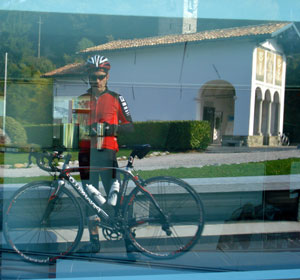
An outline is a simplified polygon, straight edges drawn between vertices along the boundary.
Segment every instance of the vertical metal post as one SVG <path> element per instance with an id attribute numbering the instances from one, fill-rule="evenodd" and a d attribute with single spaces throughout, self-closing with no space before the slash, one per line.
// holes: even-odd
<path id="1" fill-rule="evenodd" d="M 41 38 L 41 23 L 42 25 L 41 19 L 41 15 L 39 18 L 39 23 L 38 21 L 39 26 L 38 41 L 38 58 L 40 58 L 40 52 Z"/>
<path id="2" fill-rule="evenodd" d="M 5 56 L 5 67 L 4 84 L 4 89 L 3 106 L 3 135 L 5 135 L 6 121 L 5 122 L 6 118 L 6 100 L 7 84 L 7 66 L 8 58 L 8 54 L 6 51 Z"/>

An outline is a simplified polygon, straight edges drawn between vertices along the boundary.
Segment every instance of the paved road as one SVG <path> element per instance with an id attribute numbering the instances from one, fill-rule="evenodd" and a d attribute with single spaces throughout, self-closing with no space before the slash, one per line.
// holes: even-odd
<path id="1" fill-rule="evenodd" d="M 300 158 L 300 150 L 296 147 L 261 148 L 233 147 L 210 146 L 205 152 L 199 153 L 195 152 L 171 154 L 163 156 L 154 156 L 145 158 L 141 160 L 137 159 L 135 161 L 135 168 L 138 170 L 143 170 L 166 169 L 174 167 L 201 167 L 207 165 L 212 165 L 229 164 L 251 162 L 256 162 L 268 160 L 274 160 L 295 157 Z M 30 177 L 43 175 L 47 175 L 47 172 L 41 170 L 37 167 L 31 168 L 7 169 L 2 170 L 4 177 Z M 126 164 L 126 161 L 120 161 L 119 163 L 121 167 Z"/>

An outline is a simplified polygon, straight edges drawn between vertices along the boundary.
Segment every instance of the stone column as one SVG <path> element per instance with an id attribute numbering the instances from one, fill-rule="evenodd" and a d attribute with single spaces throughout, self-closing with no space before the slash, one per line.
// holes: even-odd
<path id="1" fill-rule="evenodd" d="M 196 101 L 198 105 L 198 114 L 199 120 L 203 120 L 203 107 L 204 107 L 203 105 L 204 99 L 200 97 L 201 98 L 197 98 Z"/>

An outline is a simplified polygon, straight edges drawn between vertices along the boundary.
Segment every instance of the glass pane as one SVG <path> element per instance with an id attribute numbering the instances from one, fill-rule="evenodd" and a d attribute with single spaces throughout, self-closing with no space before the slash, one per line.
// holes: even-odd
<path id="1" fill-rule="evenodd" d="M 238 1 L 165 0 L 145 1 L 130 0 L 90 1 L 23 1 L 2 1 L 0 5 L 0 151 L 2 278 L 36 278 L 93 276 L 158 275 L 184 273 L 220 272 L 220 278 L 232 272 L 279 271 L 286 277 L 299 269 L 299 174 L 300 154 L 299 103 L 300 5 L 291 0 L 281 1 Z"/>

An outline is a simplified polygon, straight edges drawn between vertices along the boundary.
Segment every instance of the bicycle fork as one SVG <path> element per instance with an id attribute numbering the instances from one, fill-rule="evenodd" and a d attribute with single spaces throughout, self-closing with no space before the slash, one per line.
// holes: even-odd
<path id="1" fill-rule="evenodd" d="M 159 205 L 156 200 L 151 193 L 142 186 L 139 183 L 138 185 L 142 192 L 150 197 L 150 202 L 153 203 L 154 207 L 156 208 L 160 215 L 162 219 L 162 230 L 166 232 L 167 236 L 169 236 L 172 234 L 172 230 L 171 232 L 170 227 L 169 218 L 165 215 L 163 211 Z"/>
<path id="2" fill-rule="evenodd" d="M 46 224 L 48 220 L 49 216 L 53 210 L 55 205 L 58 198 L 58 195 L 62 186 L 64 186 L 65 183 L 64 180 L 58 180 L 53 182 L 54 186 L 54 190 L 51 194 L 48 200 L 48 203 L 42 218 L 41 220 L 41 224 Z"/>

